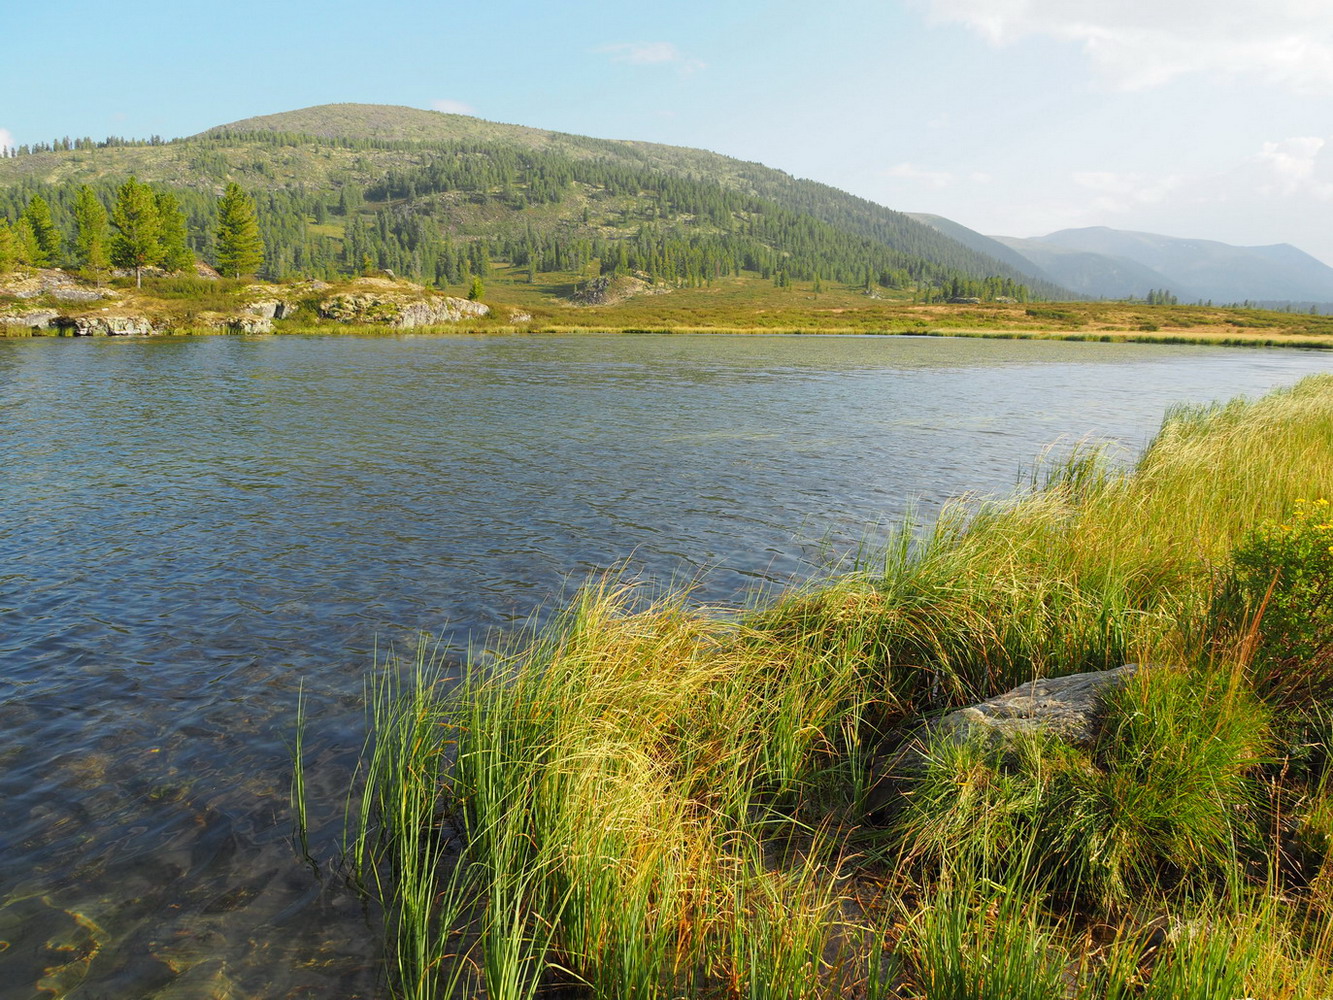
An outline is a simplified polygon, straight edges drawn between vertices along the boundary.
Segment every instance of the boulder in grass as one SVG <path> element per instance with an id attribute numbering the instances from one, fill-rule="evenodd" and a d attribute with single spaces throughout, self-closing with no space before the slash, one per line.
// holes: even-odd
<path id="1" fill-rule="evenodd" d="M 1119 687 L 1140 668 L 1138 664 L 1126 664 L 1113 669 L 1033 680 L 995 697 L 944 716 L 930 726 L 931 734 L 947 733 L 960 743 L 980 736 L 993 743 L 1001 744 L 1016 736 L 1039 732 L 1055 735 L 1076 746 L 1090 746 L 1096 736 L 1096 717 L 1103 693 L 1110 688 Z"/>
<path id="2" fill-rule="evenodd" d="M 1004 693 L 922 724 L 897 752 L 877 758 L 872 767 L 872 788 L 866 804 L 870 815 L 882 814 L 894 798 L 898 779 L 909 778 L 924 767 L 927 743 L 945 737 L 960 744 L 980 740 L 998 747 L 1021 737 L 1041 733 L 1055 736 L 1077 747 L 1090 747 L 1096 738 L 1100 711 L 1105 693 L 1120 687 L 1142 667 L 1133 663 L 1110 669 L 1032 680 Z"/>

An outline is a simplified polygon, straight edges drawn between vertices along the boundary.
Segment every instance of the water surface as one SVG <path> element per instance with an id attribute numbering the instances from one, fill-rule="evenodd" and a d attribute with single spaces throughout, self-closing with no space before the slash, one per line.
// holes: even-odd
<path id="1" fill-rule="evenodd" d="M 376 645 L 409 644 L 424 629 L 459 647 L 550 607 L 570 584 L 611 568 L 648 581 L 695 580 L 701 601 L 742 601 L 757 588 L 806 577 L 914 504 L 926 513 L 963 491 L 1006 492 L 1047 443 L 1098 437 L 1135 451 L 1156 428 L 1167 404 L 1257 393 L 1333 367 L 1333 358 L 1313 352 L 924 338 L 622 336 L 570 338 L 244 338 L 0 341 L 0 816 L 0 997 L 31 998 L 82 982 L 88 996 L 210 995 L 356 997 L 378 992 L 375 941 L 359 903 L 326 868 L 317 879 L 293 852 L 286 797 L 297 684 L 312 692 L 309 762 L 321 807 L 313 854 L 332 859 L 344 778 L 360 739 L 360 686 Z"/>

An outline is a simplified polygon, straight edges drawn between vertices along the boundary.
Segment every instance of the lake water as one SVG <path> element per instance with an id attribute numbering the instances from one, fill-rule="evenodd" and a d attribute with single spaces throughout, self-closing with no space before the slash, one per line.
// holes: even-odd
<path id="1" fill-rule="evenodd" d="M 1047 443 L 1097 437 L 1137 450 L 1157 427 L 1167 404 L 1254 394 L 1333 367 L 1333 356 L 1313 352 L 922 338 L 620 336 L 569 338 L 244 338 L 0 341 L 0 966 L 0 998 L 50 996 L 82 983 L 78 997 L 364 997 L 381 992 L 373 920 L 325 863 L 317 877 L 293 849 L 287 791 L 298 684 L 311 696 L 307 760 L 316 807 L 315 858 L 333 860 L 348 768 L 360 744 L 361 683 L 378 647 L 410 645 L 423 629 L 457 647 L 528 619 L 588 575 L 612 569 L 650 582 L 695 581 L 701 601 L 742 601 L 759 588 L 808 577 L 914 505 L 925 514 L 964 491 L 1006 492 Z"/>

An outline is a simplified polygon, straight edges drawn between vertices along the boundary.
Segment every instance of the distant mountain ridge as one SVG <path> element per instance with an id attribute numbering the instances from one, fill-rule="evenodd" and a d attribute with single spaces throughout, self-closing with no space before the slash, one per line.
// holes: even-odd
<path id="1" fill-rule="evenodd" d="M 1150 290 L 1169 291 L 1182 301 L 1245 302 L 1316 304 L 1333 303 L 1333 269 L 1290 244 L 1244 247 L 1208 240 L 1182 238 L 1102 227 L 1067 229 L 1036 238 L 986 236 L 939 216 L 915 213 L 911 216 L 977 251 L 994 256 L 1040 280 L 1058 284 L 1088 298 L 1144 298 Z"/>
<path id="2" fill-rule="evenodd" d="M 1259 246 L 1236 246 L 1212 240 L 1179 238 L 1150 233 L 1117 230 L 1106 227 L 1061 230 L 1014 248 L 1024 254 L 1026 244 L 1034 243 L 1063 250 L 1129 260 L 1162 276 L 1166 282 L 1156 287 L 1171 289 L 1180 299 L 1222 301 L 1269 300 L 1333 302 L 1333 269 L 1290 244 Z"/>

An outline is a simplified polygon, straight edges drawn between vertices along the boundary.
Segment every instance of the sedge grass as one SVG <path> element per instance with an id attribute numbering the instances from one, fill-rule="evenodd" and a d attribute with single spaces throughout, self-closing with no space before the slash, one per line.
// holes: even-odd
<path id="1" fill-rule="evenodd" d="M 1331 930 L 1316 878 L 1289 875 L 1290 801 L 1304 802 L 1307 829 L 1322 817 L 1310 787 L 1272 764 L 1299 752 L 1251 687 L 1238 637 L 1209 634 L 1209 602 L 1235 544 L 1258 519 L 1281 516 L 1298 497 L 1333 495 L 1333 377 L 1318 377 L 1256 401 L 1174 410 L 1133 471 L 1078 453 L 1012 501 L 954 506 L 925 531 L 906 526 L 878 563 L 740 615 L 710 613 L 676 594 L 651 603 L 608 582 L 589 586 L 544 633 L 524 638 L 446 689 L 423 649 L 406 685 L 374 685 L 362 808 L 351 810 L 348 863 L 385 906 L 401 995 L 441 997 L 458 987 L 525 1000 L 553 981 L 594 998 L 890 996 L 914 982 L 929 996 L 1078 996 L 1111 1000 L 1141 989 L 1171 999 L 1265 983 L 1273 996 L 1302 996 L 1328 980 Z M 1119 665 L 1127 661 L 1160 663 L 1108 701 L 1098 743 L 1082 749 L 1039 737 L 998 751 L 966 744 L 932 746 L 926 774 L 890 803 L 888 826 L 867 830 L 864 815 L 873 760 L 920 719 L 1036 677 Z M 1165 909 L 1174 938 L 1144 967 L 1141 911 Z M 861 876 L 890 887 L 898 906 L 860 914 L 847 904 Z M 1328 845 L 1310 833 L 1308 870 L 1323 870 Z M 1120 926 L 1111 945 L 1092 944 L 1093 927 Z M 1290 793 L 1264 791 L 1287 780 Z"/>

